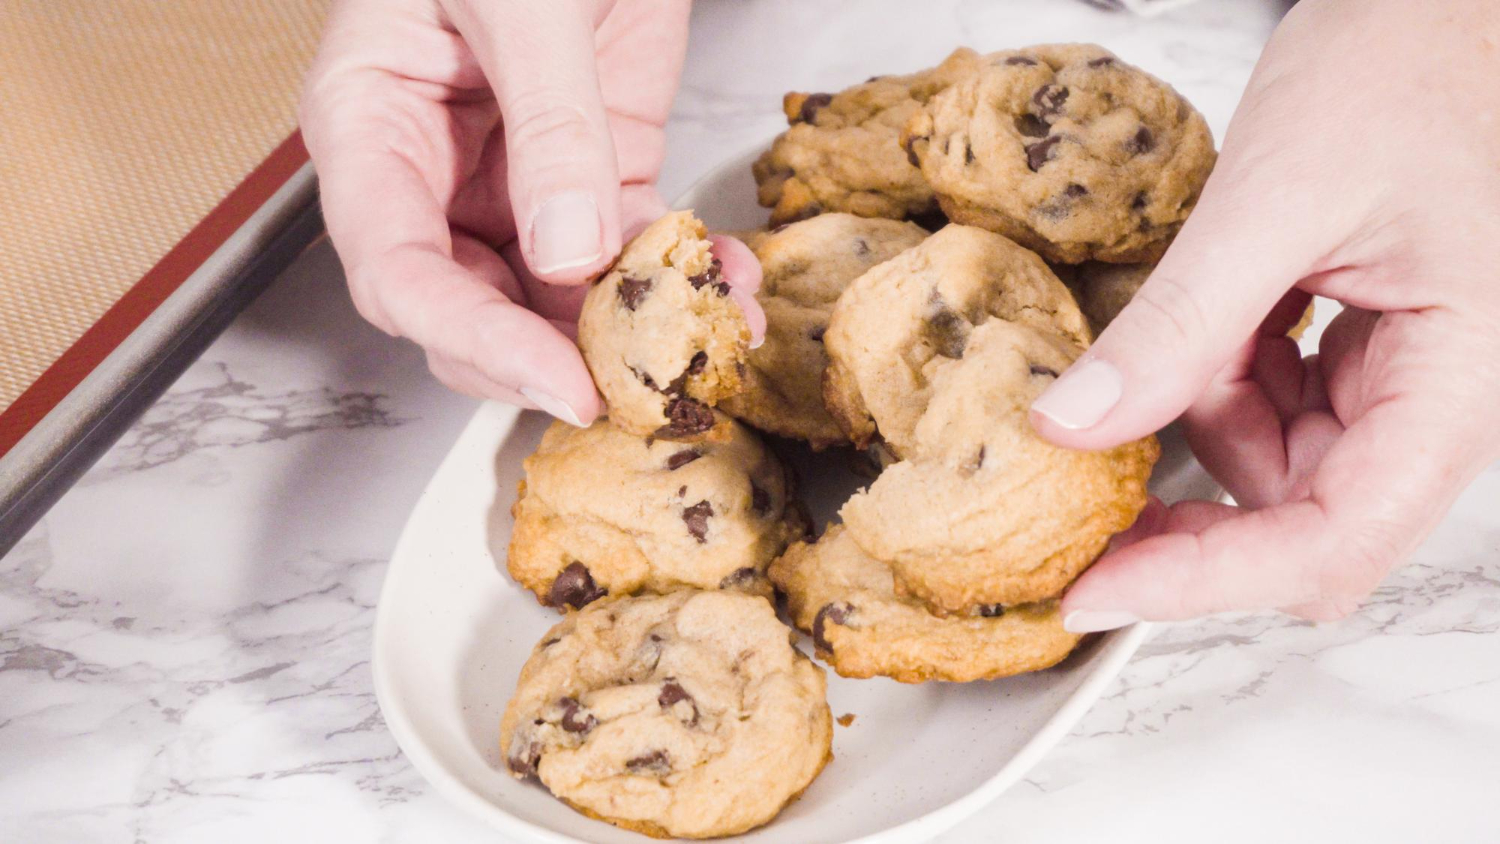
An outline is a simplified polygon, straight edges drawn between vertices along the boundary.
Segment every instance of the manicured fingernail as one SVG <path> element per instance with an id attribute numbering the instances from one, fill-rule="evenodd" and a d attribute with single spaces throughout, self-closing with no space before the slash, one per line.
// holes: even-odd
<path id="1" fill-rule="evenodd" d="M 1098 423 L 1117 403 L 1122 395 L 1123 379 L 1118 369 L 1105 360 L 1089 359 L 1070 368 L 1033 403 L 1032 410 L 1046 417 L 1062 427 L 1073 430 L 1088 428 Z"/>
<path id="2" fill-rule="evenodd" d="M 1066 615 L 1063 622 L 1064 629 L 1069 632 L 1079 634 L 1113 630 L 1139 622 L 1141 619 L 1131 613 L 1124 611 L 1094 610 L 1075 610 Z"/>
<path id="3" fill-rule="evenodd" d="M 544 202 L 534 216 L 531 228 L 531 252 L 535 271 L 540 275 L 595 263 L 603 254 L 602 224 L 598 207 L 592 195 L 578 189 L 557 194 Z"/>
<path id="4" fill-rule="evenodd" d="M 578 416 L 569 405 L 557 398 L 544 392 L 527 387 L 522 387 L 519 391 L 522 395 L 550 415 L 575 427 L 584 427 Z"/>

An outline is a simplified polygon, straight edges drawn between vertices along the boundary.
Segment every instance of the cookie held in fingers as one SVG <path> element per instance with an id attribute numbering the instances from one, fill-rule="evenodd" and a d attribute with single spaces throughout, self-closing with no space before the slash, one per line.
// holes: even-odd
<path id="1" fill-rule="evenodd" d="M 1104 551 L 1110 538 L 1132 524 L 1147 502 L 1147 482 L 1160 450 L 1154 436 L 1102 451 L 1081 451 L 1054 446 L 1035 433 L 1028 416 L 1030 405 L 1083 351 L 1072 339 L 1028 324 L 991 319 L 970 330 L 962 355 L 927 369 L 927 398 L 902 460 L 890 466 L 864 491 L 853 496 L 840 511 L 849 537 L 871 556 L 891 565 L 899 591 L 924 601 L 935 613 L 965 615 L 982 606 L 1026 604 L 1057 596 Z"/>
<path id="2" fill-rule="evenodd" d="M 1042 45 L 993 55 L 982 69 L 934 96 L 904 125 L 901 140 L 950 219 L 998 232 L 1058 263 L 1077 263 L 1091 259 L 1121 264 L 1158 260 L 1194 206 L 1216 159 L 1212 136 L 1202 116 L 1171 87 L 1095 45 Z"/>
<path id="3" fill-rule="evenodd" d="M 572 614 L 546 633 L 525 665 L 501 724 L 501 751 L 511 773 L 519 778 L 535 778 L 575 809 L 597 819 L 656 837 L 706 838 L 738 834 L 767 822 L 810 784 L 831 757 L 832 723 L 823 671 L 790 645 L 790 633 L 765 599 L 742 594 L 685 590 L 665 595 L 603 600 Z"/>
<path id="4" fill-rule="evenodd" d="M 1059 334 L 1082 347 L 1091 340 L 1087 323 L 1069 291 L 1038 256 L 1002 236 L 974 227 L 949 225 L 914 247 L 866 272 L 846 289 L 834 307 L 824 339 L 830 362 L 824 380 L 824 400 L 831 414 L 856 445 L 867 446 L 878 434 L 896 456 L 904 456 L 912 445 L 915 428 L 930 399 L 933 370 L 962 357 L 969 336 L 975 327 L 993 319 L 1012 320 Z"/>
<path id="5" fill-rule="evenodd" d="M 744 390 L 720 404 L 725 411 L 762 431 L 809 442 L 815 450 L 849 441 L 827 410 L 822 397 L 822 377 L 828 361 L 822 340 L 835 302 L 847 285 L 864 272 L 914 246 L 927 237 L 927 231 L 912 223 L 832 212 L 745 238 L 762 264 L 763 282 L 756 296 L 768 318 L 764 344 L 748 353 Z"/>
<path id="6" fill-rule="evenodd" d="M 790 126 L 752 166 L 761 205 L 772 208 L 772 225 L 804 219 L 826 212 L 846 212 L 865 217 L 904 219 L 933 214 L 938 209 L 933 193 L 897 141 L 902 127 L 930 97 L 982 67 L 983 56 L 961 47 L 936 67 L 907 75 L 878 76 L 837 93 L 788 93 L 782 105 Z"/>
<path id="7" fill-rule="evenodd" d="M 797 543 L 772 565 L 771 578 L 788 599 L 788 611 L 797 626 L 812 635 L 819 656 L 843 676 L 855 678 L 885 676 L 909 683 L 933 680 L 961 682 L 992 679 L 1048 668 L 1066 657 L 1082 637 L 1064 631 L 1056 600 L 1011 606 L 992 605 L 975 608 L 965 615 L 935 616 L 921 601 L 899 594 L 889 565 L 877 561 L 860 549 L 837 525 L 815 543 Z"/>
<path id="8" fill-rule="evenodd" d="M 732 300 L 702 223 L 686 211 L 672 213 L 651 224 L 625 247 L 615 266 L 590 288 L 580 311 L 578 344 L 606 404 L 610 421 L 628 433 L 674 440 L 694 440 L 712 434 L 716 420 L 712 406 L 740 389 L 744 362 L 750 338 L 749 324 L 739 306 Z"/>
<path id="9" fill-rule="evenodd" d="M 544 604 L 563 611 L 582 607 L 602 597 L 665 592 L 678 588 L 729 589 L 767 596 L 771 590 L 764 574 L 767 565 L 792 541 L 805 535 L 808 523 L 799 503 L 794 500 L 792 474 L 750 431 L 732 420 L 720 419 L 721 439 L 688 444 L 631 435 L 602 420 L 582 429 L 559 422 L 551 424 L 537 450 L 523 462 L 526 476 L 512 510 L 514 521 L 507 557 L 508 572 Z"/>

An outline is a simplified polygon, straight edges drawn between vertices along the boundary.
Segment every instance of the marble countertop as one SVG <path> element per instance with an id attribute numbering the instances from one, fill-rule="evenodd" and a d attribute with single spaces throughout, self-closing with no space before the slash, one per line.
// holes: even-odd
<path id="1" fill-rule="evenodd" d="M 385 562 L 409 510 L 476 403 L 446 392 L 426 374 L 420 353 L 364 325 L 350 307 L 336 260 L 324 243 L 307 252 L 0 564 L 0 831 L 12 842 L 491 842 L 497 837 L 436 797 L 400 754 L 377 709 L 368 664 L 375 602 Z M 1232 616 L 1160 628 L 1079 727 L 1020 784 L 941 840 L 1032 841 L 1495 840 L 1494 796 L 1500 779 L 1500 474 L 1493 466 L 1470 489 L 1414 559 L 1349 620 L 1316 626 L 1275 616 Z M 1201 107 L 1220 136 L 1260 49 L 1286 4 L 1277 0 L 1206 0 L 1150 20 L 1065 0 L 864 0 L 698 0 L 686 80 L 674 115 L 663 187 L 670 197 L 707 169 L 776 130 L 782 90 L 833 88 L 881 71 L 931 64 L 957 43 L 986 48 L 1059 40 L 1096 40 L 1171 81 Z"/>

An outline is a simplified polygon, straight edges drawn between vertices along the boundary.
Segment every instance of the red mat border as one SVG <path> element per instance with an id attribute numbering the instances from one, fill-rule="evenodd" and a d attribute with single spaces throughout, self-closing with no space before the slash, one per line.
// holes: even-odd
<path id="1" fill-rule="evenodd" d="M 0 415 L 0 457 L 4 456 L 150 315 L 281 187 L 309 160 L 299 132 L 294 132 L 144 275 Z"/>

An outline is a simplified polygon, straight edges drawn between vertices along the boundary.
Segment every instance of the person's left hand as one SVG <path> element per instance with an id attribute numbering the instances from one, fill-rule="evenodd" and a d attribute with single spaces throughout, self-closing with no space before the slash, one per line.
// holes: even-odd
<path id="1" fill-rule="evenodd" d="M 302 129 L 319 176 L 326 226 L 344 264 L 356 308 L 377 327 L 420 344 L 438 378 L 459 392 L 542 409 L 574 424 L 589 424 L 602 408 L 588 371 L 572 339 L 585 284 L 613 261 L 624 238 L 667 210 L 654 185 L 664 156 L 664 130 L 686 48 L 689 0 L 340 0 L 334 8 L 301 105 Z M 724 237 L 714 247 L 756 337 L 763 332 L 764 316 L 751 295 L 760 282 L 759 265 L 743 244 Z"/>

